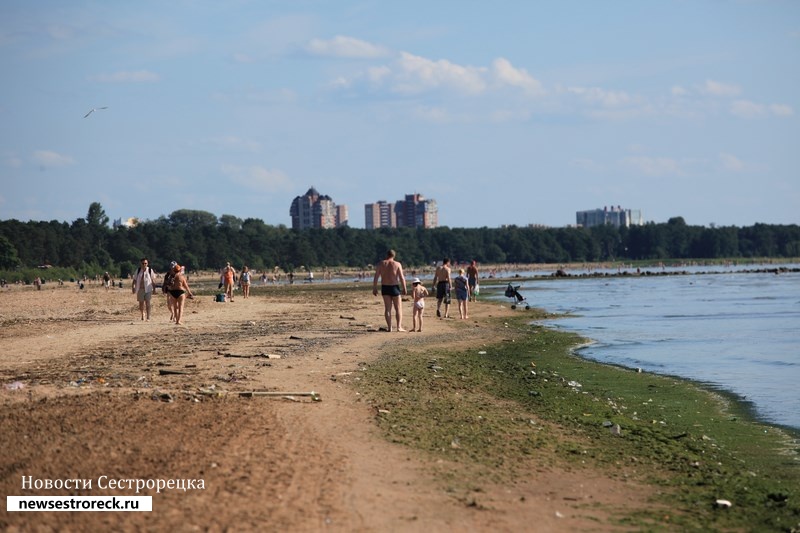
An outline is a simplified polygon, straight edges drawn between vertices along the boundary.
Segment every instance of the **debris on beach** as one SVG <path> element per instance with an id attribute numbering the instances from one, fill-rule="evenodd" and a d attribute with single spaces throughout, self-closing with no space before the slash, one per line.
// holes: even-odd
<path id="1" fill-rule="evenodd" d="M 262 397 L 272 397 L 285 399 L 297 402 L 301 401 L 295 397 L 309 397 L 313 403 L 322 401 L 320 394 L 314 391 L 299 391 L 301 392 L 293 391 L 289 392 L 279 391 L 231 391 L 217 390 L 213 385 L 209 387 L 198 389 L 195 393 L 203 396 L 220 397 L 228 395 L 235 395 L 243 398 Z M 196 394 L 188 391 L 182 391 L 186 394 Z"/>
<path id="2" fill-rule="evenodd" d="M 732 503 L 728 500 L 724 499 L 717 499 L 715 502 L 715 507 L 717 508 L 724 509 L 728 509 L 732 507 Z"/>
<path id="3" fill-rule="evenodd" d="M 151 399 L 168 403 L 172 403 L 174 400 L 173 396 L 169 392 L 154 391 L 152 395 L 151 394 Z"/>
<path id="4" fill-rule="evenodd" d="M 219 352 L 217 353 L 227 358 L 257 358 L 276 359 L 280 359 L 281 355 L 278 354 L 260 353 L 250 355 L 236 354 L 225 352 L 226 353 Z"/>
<path id="5" fill-rule="evenodd" d="M 5 390 L 13 391 L 17 390 L 21 390 L 25 388 L 25 384 L 20 381 L 13 381 L 15 382 L 8 383 L 4 385 Z"/>

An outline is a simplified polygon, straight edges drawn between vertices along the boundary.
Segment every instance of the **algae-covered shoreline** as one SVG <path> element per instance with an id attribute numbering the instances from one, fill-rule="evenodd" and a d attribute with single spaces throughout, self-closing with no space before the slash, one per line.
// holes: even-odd
<path id="1" fill-rule="evenodd" d="M 388 353 L 367 368 L 359 389 L 382 413 L 378 423 L 388 438 L 463 467 L 441 473 L 442 483 L 454 491 L 480 488 L 481 483 L 512 483 L 544 466 L 574 469 L 596 469 L 610 478 L 639 481 L 652 488 L 649 505 L 635 511 L 611 512 L 620 527 L 704 530 L 728 530 L 791 531 L 800 528 L 798 433 L 757 421 L 746 405 L 728 394 L 679 378 L 649 374 L 583 359 L 573 351 L 586 340 L 574 334 L 529 323 L 546 315 L 539 310 L 490 321 L 498 340 L 480 348 L 463 341 L 454 348 L 439 345 Z M 466 323 L 462 333 L 470 335 Z"/>

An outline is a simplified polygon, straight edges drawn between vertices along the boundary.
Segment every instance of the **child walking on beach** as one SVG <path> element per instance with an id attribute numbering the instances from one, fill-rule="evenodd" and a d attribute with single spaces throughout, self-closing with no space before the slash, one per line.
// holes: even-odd
<path id="1" fill-rule="evenodd" d="M 423 315 L 425 303 L 424 299 L 429 293 L 427 289 L 423 286 L 418 278 L 414 278 L 412 282 L 412 295 L 413 299 L 412 320 L 412 328 L 410 331 L 414 332 L 415 331 L 422 332 L 423 322 Z M 417 321 L 419 325 L 417 328 Z"/>

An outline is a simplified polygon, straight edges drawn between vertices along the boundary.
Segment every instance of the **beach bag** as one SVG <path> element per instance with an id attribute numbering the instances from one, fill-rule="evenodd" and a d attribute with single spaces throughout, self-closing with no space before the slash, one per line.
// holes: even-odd
<path id="1" fill-rule="evenodd" d="M 174 273 L 168 272 L 164 277 L 164 279 L 162 283 L 162 291 L 163 293 L 167 293 L 174 277 Z"/>
<path id="2" fill-rule="evenodd" d="M 473 292 L 475 296 L 478 296 L 480 293 L 480 287 L 479 283 L 476 283 L 475 287 Z"/>

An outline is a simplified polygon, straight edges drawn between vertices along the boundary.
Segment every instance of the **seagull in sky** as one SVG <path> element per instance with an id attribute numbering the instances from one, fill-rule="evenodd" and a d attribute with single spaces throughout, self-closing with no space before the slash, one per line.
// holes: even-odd
<path id="1" fill-rule="evenodd" d="M 84 119 L 85 118 L 89 117 L 92 113 L 98 110 L 108 109 L 108 107 L 107 106 L 103 106 L 105 107 L 93 108 L 88 112 L 84 115 Z"/>

